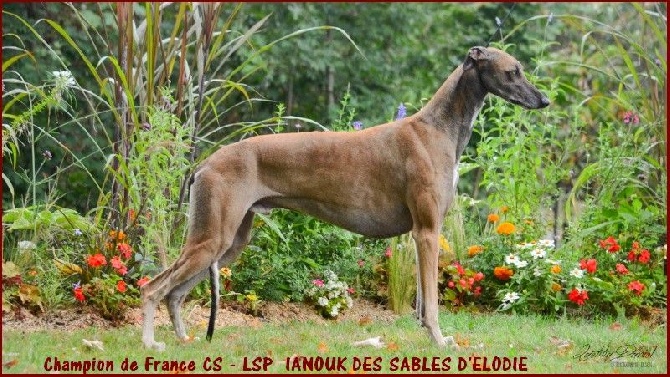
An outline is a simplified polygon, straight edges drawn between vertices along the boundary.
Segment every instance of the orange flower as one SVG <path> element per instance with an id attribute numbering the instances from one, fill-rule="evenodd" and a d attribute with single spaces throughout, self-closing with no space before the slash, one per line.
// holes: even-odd
<path id="1" fill-rule="evenodd" d="M 126 292 L 127 288 L 127 287 L 126 283 L 123 280 L 119 280 L 117 283 L 117 290 L 122 293 Z"/>
<path id="2" fill-rule="evenodd" d="M 479 245 L 472 245 L 468 247 L 468 255 L 471 257 L 477 254 L 482 252 L 484 250 L 483 246 Z"/>
<path id="3" fill-rule="evenodd" d="M 500 219 L 498 215 L 494 213 L 490 213 L 487 218 L 488 222 L 493 223 L 497 222 Z"/>
<path id="4" fill-rule="evenodd" d="M 552 291 L 557 292 L 561 290 L 562 288 L 560 284 L 554 282 L 553 284 L 552 282 L 551 289 Z"/>
<path id="5" fill-rule="evenodd" d="M 556 264 L 551 266 L 550 270 L 553 274 L 557 274 L 561 272 L 561 268 L 560 265 Z"/>
<path id="6" fill-rule="evenodd" d="M 114 230 L 110 230 L 109 233 L 109 237 L 118 241 L 123 241 L 127 238 L 126 237 L 125 233 L 121 230 L 118 231 Z"/>
<path id="7" fill-rule="evenodd" d="M 515 226 L 511 223 L 507 222 L 503 222 L 505 223 L 500 224 L 497 229 L 497 233 L 503 235 L 508 235 L 512 234 L 516 230 Z"/>
<path id="8" fill-rule="evenodd" d="M 494 267 L 494 276 L 500 280 L 505 281 L 510 279 L 513 274 L 514 276 L 514 271 L 509 268 L 505 266 Z"/>
<path id="9" fill-rule="evenodd" d="M 509 211 L 509 207 L 505 205 L 500 208 L 500 212 L 504 214 L 508 212 Z"/>

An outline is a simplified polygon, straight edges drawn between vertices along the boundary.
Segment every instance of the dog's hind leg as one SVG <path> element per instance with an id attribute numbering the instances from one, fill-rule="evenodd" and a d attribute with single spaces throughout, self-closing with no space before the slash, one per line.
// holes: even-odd
<path id="1" fill-rule="evenodd" d="M 146 347 L 162 350 L 165 344 L 154 341 L 154 323 L 155 311 L 160 301 L 177 287 L 184 286 L 174 294 L 178 303 L 184 299 L 180 297 L 185 288 L 192 287 L 198 282 L 198 275 L 204 272 L 232 245 L 236 233 L 245 215 L 248 208 L 240 197 L 233 194 L 239 191 L 226 185 L 216 173 L 201 172 L 192 187 L 191 198 L 191 207 L 192 211 L 186 243 L 180 256 L 171 266 L 142 287 L 142 291 L 144 322 L 142 339 Z M 172 324 L 184 339 L 183 324 L 180 318 Z M 172 320 L 179 315 L 178 310 Z"/>
<path id="2" fill-rule="evenodd" d="M 251 236 L 251 231 L 254 213 L 248 210 L 242 222 L 242 223 L 238 229 L 232 245 L 229 250 L 226 251 L 216 265 L 216 271 L 212 271 L 210 274 L 212 281 L 212 297 L 210 317 L 208 325 L 206 339 L 211 341 L 215 326 L 216 316 L 218 305 L 219 292 L 218 271 L 218 266 L 226 266 L 233 263 L 248 243 Z"/>
<path id="3" fill-rule="evenodd" d="M 205 269 L 183 284 L 173 289 L 167 296 L 168 309 L 176 336 L 180 339 L 187 339 L 185 328 L 181 315 L 181 308 L 189 292 L 208 275 L 209 270 Z M 232 245 L 221 257 L 217 262 L 218 268 L 232 264 L 242 252 L 249 241 L 251 234 L 251 228 L 254 213 L 249 211 L 245 216 L 237 232 Z M 210 314 L 210 323 L 208 327 L 208 333 L 215 320 L 215 315 Z M 219 292 L 215 290 L 215 286 L 211 285 L 212 293 L 218 297 Z M 218 309 L 218 304 L 212 303 L 212 310 Z"/>

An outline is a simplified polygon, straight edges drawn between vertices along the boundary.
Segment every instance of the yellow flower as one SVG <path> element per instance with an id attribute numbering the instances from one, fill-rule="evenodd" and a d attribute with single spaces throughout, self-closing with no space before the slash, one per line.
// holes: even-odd
<path id="1" fill-rule="evenodd" d="M 450 251 L 451 249 L 451 248 L 445 236 L 441 234 L 440 233 L 439 240 L 439 246 L 445 251 Z"/>
<path id="2" fill-rule="evenodd" d="M 225 278 L 230 278 L 232 274 L 232 273 L 231 269 L 227 267 L 224 267 L 220 269 L 220 271 L 221 275 Z"/>
<path id="3" fill-rule="evenodd" d="M 554 282 L 553 284 L 552 282 L 551 289 L 552 291 L 557 292 L 561 290 L 562 288 L 560 284 Z M 560 270 L 560 267 L 559 268 Z"/>
<path id="4" fill-rule="evenodd" d="M 488 222 L 494 223 L 498 221 L 500 219 L 498 215 L 494 213 L 490 213 L 487 218 Z"/>
<path id="5" fill-rule="evenodd" d="M 468 255 L 471 257 L 477 254 L 482 252 L 484 250 L 483 246 L 479 245 L 472 245 L 468 247 Z"/>
<path id="6" fill-rule="evenodd" d="M 516 228 L 513 224 L 508 222 L 503 222 L 505 223 L 500 224 L 497 229 L 497 233 L 503 235 L 508 235 L 513 234 Z"/>
<path id="7" fill-rule="evenodd" d="M 248 301 L 253 303 L 254 302 L 258 300 L 258 296 L 257 295 L 252 293 L 253 294 L 247 294 L 245 297 Z"/>
<path id="8" fill-rule="evenodd" d="M 553 274 L 557 274 L 561 272 L 561 268 L 560 265 L 556 264 L 554 265 L 552 265 L 551 269 L 550 269 Z"/>

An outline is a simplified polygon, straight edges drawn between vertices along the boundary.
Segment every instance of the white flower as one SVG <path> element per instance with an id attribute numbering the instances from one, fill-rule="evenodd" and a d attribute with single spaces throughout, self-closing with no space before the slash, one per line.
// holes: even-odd
<path id="1" fill-rule="evenodd" d="M 577 267 L 570 271 L 570 275 L 571 275 L 577 278 L 582 278 L 585 271 L 578 267 Z"/>
<path id="2" fill-rule="evenodd" d="M 339 313 L 339 309 L 340 305 L 339 303 L 335 305 L 331 308 L 330 314 L 332 317 L 336 317 Z"/>
<path id="3" fill-rule="evenodd" d="M 516 292 L 509 292 L 504 296 L 503 301 L 503 303 L 513 303 L 519 299 L 520 297 L 520 295 Z"/>
<path id="4" fill-rule="evenodd" d="M 323 306 L 327 306 L 329 302 L 329 300 L 327 298 L 322 296 L 323 297 L 319 297 L 318 301 L 318 305 Z"/>
<path id="5" fill-rule="evenodd" d="M 353 305 L 353 301 L 349 295 L 348 294 L 345 296 L 345 300 L 347 308 L 351 308 Z"/>
<path id="6" fill-rule="evenodd" d="M 53 71 L 51 72 L 55 79 L 56 83 L 56 85 L 61 85 L 65 87 L 69 86 L 73 86 L 77 83 L 76 82 L 72 75 L 73 74 L 69 71 Z"/>
<path id="7" fill-rule="evenodd" d="M 519 300 L 520 296 L 518 293 L 514 292 L 508 292 L 510 293 L 505 294 L 504 298 L 503 298 L 501 307 L 500 307 L 502 310 L 506 310 L 510 308 L 515 301 Z"/>
<path id="8" fill-rule="evenodd" d="M 528 263 L 529 262 L 518 259 L 515 263 L 514 261 L 514 265 L 518 268 L 522 268 L 528 265 Z"/>
<path id="9" fill-rule="evenodd" d="M 549 264 L 556 265 L 560 265 L 561 263 L 561 261 L 560 260 L 546 259 L 545 262 Z"/>
<path id="10" fill-rule="evenodd" d="M 517 244 L 516 243 L 515 248 L 522 250 L 530 249 L 531 248 L 535 246 L 533 243 L 523 243 L 521 244 Z"/>
<path id="11" fill-rule="evenodd" d="M 505 257 L 505 263 L 510 264 L 516 264 L 517 260 L 518 262 L 518 257 L 514 254 L 510 254 L 506 256 Z"/>
<path id="12" fill-rule="evenodd" d="M 540 248 L 536 248 L 532 250 L 531 251 L 530 253 L 533 258 L 533 259 L 544 258 L 545 258 L 546 254 L 546 250 Z"/>
<path id="13" fill-rule="evenodd" d="M 538 267 L 537 266 L 534 270 L 533 275 L 537 277 L 542 276 L 542 270 Z"/>
<path id="14" fill-rule="evenodd" d="M 554 240 L 550 239 L 543 239 L 539 241 L 538 240 L 538 244 L 543 247 L 548 248 L 553 248 L 555 247 L 555 243 Z"/>
<path id="15" fill-rule="evenodd" d="M 23 240 L 18 242 L 18 246 L 19 250 L 25 251 L 28 250 L 36 249 L 36 244 L 32 242 L 27 240 Z"/>

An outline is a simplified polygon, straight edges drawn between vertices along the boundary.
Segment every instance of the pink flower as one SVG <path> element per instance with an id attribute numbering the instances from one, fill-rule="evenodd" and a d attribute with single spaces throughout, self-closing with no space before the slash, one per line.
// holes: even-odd
<path id="1" fill-rule="evenodd" d="M 366 262 L 362 259 L 359 259 L 357 263 L 358 263 L 359 267 L 362 267 L 360 268 L 364 267 L 365 263 Z"/>
<path id="2" fill-rule="evenodd" d="M 313 279 L 313 284 L 318 287 L 323 287 L 324 285 L 324 284 L 323 280 L 319 279 L 315 279 L 314 281 Z"/>
<path id="3" fill-rule="evenodd" d="M 620 264 L 616 264 L 616 271 L 623 275 L 624 275 L 628 274 L 629 271 L 628 270 L 624 264 L 618 263 Z"/>
<path id="4" fill-rule="evenodd" d="M 121 256 L 125 259 L 129 259 L 132 255 L 132 250 L 131 246 L 125 243 L 120 243 L 116 246 Z"/>
<path id="5" fill-rule="evenodd" d="M 476 281 L 480 281 L 484 279 L 484 274 L 481 272 L 479 272 L 474 275 L 474 280 Z"/>
<path id="6" fill-rule="evenodd" d="M 447 284 L 449 288 L 453 288 L 455 286 L 454 282 L 450 280 Z"/>
<path id="7" fill-rule="evenodd" d="M 146 284 L 150 281 L 150 278 L 147 276 L 145 276 L 143 277 L 137 281 L 137 286 L 140 287 L 141 287 Z"/>
<path id="8" fill-rule="evenodd" d="M 633 281 L 628 284 L 628 289 L 634 293 L 638 295 L 641 295 L 642 291 L 645 289 L 645 285 L 638 280 L 634 281 Z"/>
<path id="9" fill-rule="evenodd" d="M 353 287 L 349 287 L 348 289 L 347 287 L 347 291 L 349 294 L 353 294 L 355 293 L 355 289 Z"/>
<path id="10" fill-rule="evenodd" d="M 392 251 L 390 247 L 388 247 L 385 252 L 385 256 L 388 258 L 390 258 L 392 255 Z"/>
<path id="11" fill-rule="evenodd" d="M 112 266 L 117 272 L 118 273 L 123 276 L 127 273 L 127 268 L 123 262 L 121 260 L 119 256 L 115 256 L 109 261 Z"/>

